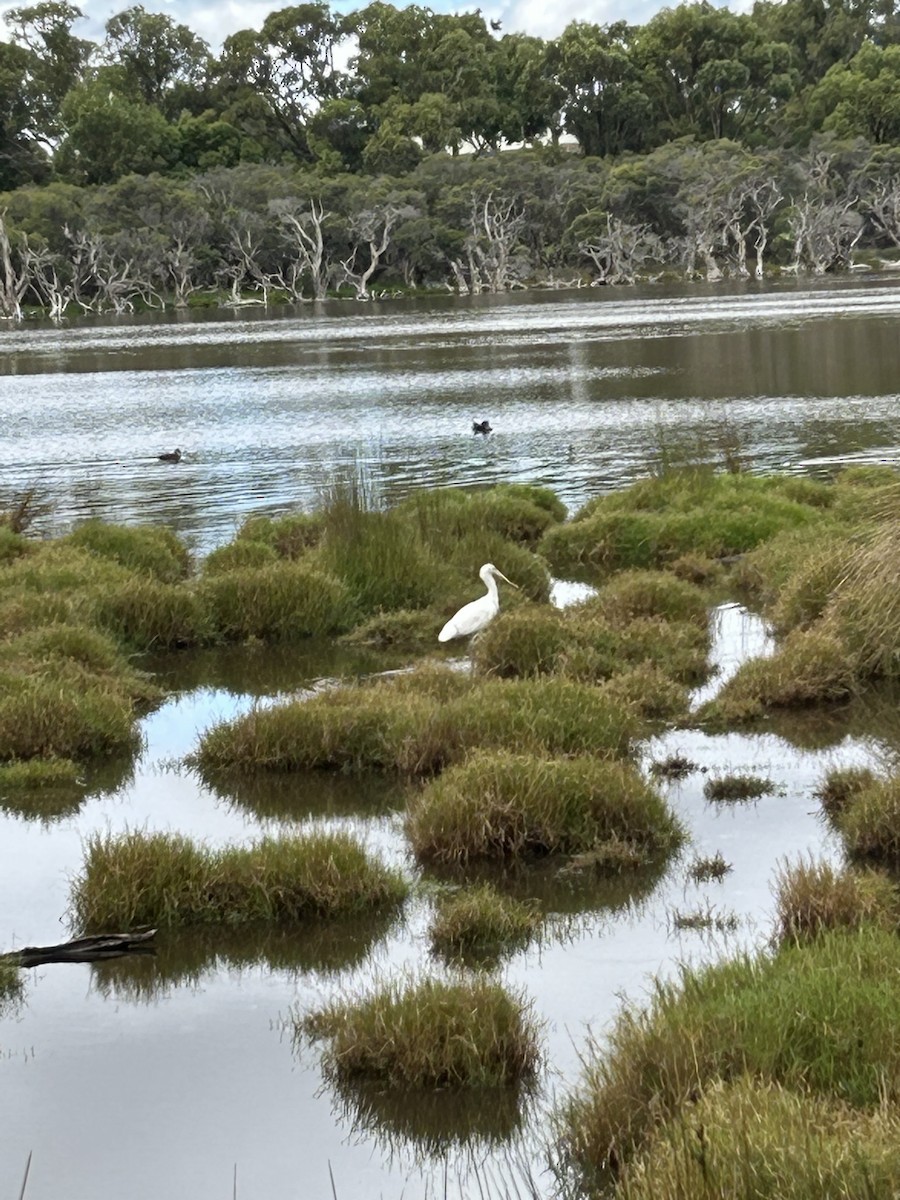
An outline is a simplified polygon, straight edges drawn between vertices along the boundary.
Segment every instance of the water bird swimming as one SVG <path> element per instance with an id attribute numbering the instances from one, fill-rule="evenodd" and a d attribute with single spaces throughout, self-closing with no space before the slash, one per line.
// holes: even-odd
<path id="1" fill-rule="evenodd" d="M 158 455 L 158 460 L 164 462 L 179 463 L 182 457 L 182 452 L 180 448 L 177 448 L 173 451 L 165 452 Z"/>
<path id="2" fill-rule="evenodd" d="M 474 433 L 478 433 L 486 435 L 492 433 L 492 428 L 488 420 L 485 419 L 481 421 L 473 421 L 472 426 Z"/>
<path id="3" fill-rule="evenodd" d="M 487 594 L 463 606 L 443 627 L 438 635 L 438 642 L 446 642 L 453 639 L 477 634 L 487 626 L 499 612 L 499 599 L 496 578 L 502 579 L 513 587 L 519 588 L 491 563 L 487 563 L 479 570 L 479 576 L 487 588 Z"/>

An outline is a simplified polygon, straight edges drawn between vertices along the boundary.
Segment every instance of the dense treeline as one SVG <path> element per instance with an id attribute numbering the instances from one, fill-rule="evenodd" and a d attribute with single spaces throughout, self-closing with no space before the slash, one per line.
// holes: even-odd
<path id="1" fill-rule="evenodd" d="M 8 11 L 11 41 L 0 44 L 0 313 L 17 317 L 31 303 L 59 315 L 71 308 L 124 310 L 137 303 L 186 305 L 195 293 L 315 300 L 340 287 L 363 298 L 376 291 L 427 286 L 494 292 L 536 281 L 624 282 L 671 267 L 686 275 L 762 274 L 768 265 L 819 272 L 846 267 L 856 246 L 880 252 L 900 243 L 900 20 L 885 0 L 758 0 L 748 15 L 700 2 L 662 10 L 644 25 L 572 23 L 555 41 L 503 32 L 478 11 L 447 16 L 413 5 L 399 10 L 378 0 L 344 17 L 315 2 L 275 11 L 261 25 L 227 37 L 218 56 L 188 27 L 136 5 L 109 19 L 101 45 L 78 37 L 79 9 L 61 0 Z M 497 153 L 512 142 L 532 147 L 517 153 Z"/>

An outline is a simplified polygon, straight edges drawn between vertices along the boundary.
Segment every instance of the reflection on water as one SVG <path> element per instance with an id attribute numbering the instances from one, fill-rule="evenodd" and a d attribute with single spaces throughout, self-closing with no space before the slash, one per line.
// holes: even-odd
<path id="1" fill-rule="evenodd" d="M 262 963 L 270 970 L 293 975 L 308 973 L 329 976 L 361 965 L 378 943 L 384 939 L 399 918 L 397 912 L 372 914 L 357 920 L 332 920 L 317 918 L 289 929 L 274 929 L 270 926 L 160 931 L 155 939 L 154 953 L 135 955 L 91 964 L 92 985 L 103 998 L 148 1003 L 156 1002 L 178 987 L 197 988 L 204 978 L 220 971 L 238 971 Z"/>
<path id="2" fill-rule="evenodd" d="M 48 824 L 74 816 L 79 810 L 87 797 L 113 794 L 129 786 L 134 780 L 136 754 L 126 754 L 105 760 L 101 763 L 82 766 L 78 780 L 72 785 L 29 787 L 9 787 L 0 780 L 0 812 Z"/>
<path id="3" fill-rule="evenodd" d="M 392 778 L 379 776 L 345 776 L 329 771 L 306 771 L 281 774 L 268 772 L 219 774 L 204 781 L 217 795 L 260 822 L 292 823 L 313 818 L 331 818 L 381 815 L 405 808 L 406 792 L 403 784 Z"/>

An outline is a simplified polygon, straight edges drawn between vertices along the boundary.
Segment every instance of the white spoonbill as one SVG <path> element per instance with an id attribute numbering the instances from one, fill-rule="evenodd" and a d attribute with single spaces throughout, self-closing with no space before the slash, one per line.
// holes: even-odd
<path id="1" fill-rule="evenodd" d="M 479 575 L 487 589 L 486 595 L 463 606 L 443 627 L 438 636 L 439 642 L 446 642 L 456 638 L 467 637 L 478 633 L 487 626 L 499 611 L 499 596 L 495 577 L 503 580 L 512 586 L 518 588 L 491 563 L 487 563 L 479 570 Z"/>

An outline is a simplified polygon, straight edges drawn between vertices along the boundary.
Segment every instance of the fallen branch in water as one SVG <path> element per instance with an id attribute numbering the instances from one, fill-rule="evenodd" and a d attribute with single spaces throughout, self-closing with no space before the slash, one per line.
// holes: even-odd
<path id="1" fill-rule="evenodd" d="M 121 956 L 130 953 L 153 953 L 154 949 L 150 944 L 156 933 L 155 928 L 144 931 L 86 936 L 55 945 L 40 947 L 27 947 L 1 955 L 0 959 L 12 962 L 21 968 L 25 968 L 58 962 L 88 962 Z"/>

